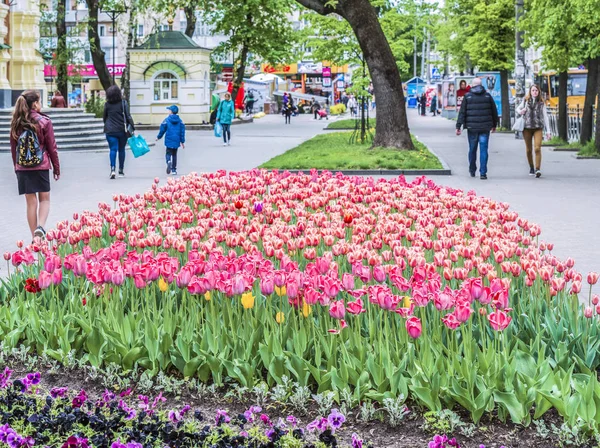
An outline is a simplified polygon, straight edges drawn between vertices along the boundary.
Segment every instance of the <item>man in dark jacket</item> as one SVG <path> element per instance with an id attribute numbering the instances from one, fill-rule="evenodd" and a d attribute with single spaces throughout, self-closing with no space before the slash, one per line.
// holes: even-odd
<path id="1" fill-rule="evenodd" d="M 462 102 L 456 126 L 456 134 L 461 136 L 461 127 L 466 128 L 468 132 L 469 150 L 469 170 L 471 177 L 474 177 L 477 169 L 477 149 L 479 144 L 480 150 L 480 178 L 483 180 L 487 179 L 488 147 L 490 132 L 495 132 L 498 122 L 498 112 L 494 101 L 492 97 L 481 84 L 481 79 L 475 78 L 472 83 L 472 88 L 465 96 Z"/>
<path id="2" fill-rule="evenodd" d="M 175 104 L 166 108 L 172 112 L 162 123 L 158 134 L 156 140 L 160 140 L 165 135 L 166 159 L 167 166 L 166 173 L 168 174 L 177 175 L 177 152 L 180 146 L 185 150 L 185 125 L 178 114 L 179 109 Z"/>

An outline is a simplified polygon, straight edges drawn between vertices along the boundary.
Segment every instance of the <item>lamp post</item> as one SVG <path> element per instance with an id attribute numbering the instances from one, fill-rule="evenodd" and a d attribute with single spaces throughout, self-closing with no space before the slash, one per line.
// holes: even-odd
<path id="1" fill-rule="evenodd" d="M 127 6 L 122 9 L 116 10 L 115 9 L 111 10 L 107 10 L 101 9 L 100 13 L 104 13 L 108 15 L 112 22 L 112 67 L 112 74 L 113 84 L 115 81 L 116 62 L 115 51 L 115 47 L 116 25 L 116 20 L 119 16 L 127 11 Z"/>

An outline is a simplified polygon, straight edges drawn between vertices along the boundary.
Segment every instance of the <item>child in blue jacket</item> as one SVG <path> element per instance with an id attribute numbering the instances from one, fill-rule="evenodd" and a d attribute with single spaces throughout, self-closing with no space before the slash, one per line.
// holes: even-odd
<path id="1" fill-rule="evenodd" d="M 178 114 L 179 109 L 175 104 L 166 108 L 172 112 L 162 123 L 156 141 L 160 140 L 165 135 L 166 157 L 167 168 L 166 173 L 169 174 L 177 175 L 177 152 L 180 145 L 185 150 L 185 125 Z"/>

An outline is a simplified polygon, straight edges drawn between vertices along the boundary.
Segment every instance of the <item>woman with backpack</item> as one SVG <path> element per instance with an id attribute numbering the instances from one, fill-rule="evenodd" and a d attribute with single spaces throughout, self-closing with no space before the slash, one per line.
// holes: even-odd
<path id="1" fill-rule="evenodd" d="M 530 169 L 529 174 L 537 178 L 541 178 L 541 162 L 542 156 L 541 149 L 544 129 L 545 130 L 547 139 L 550 139 L 550 126 L 549 119 L 546 107 L 540 93 L 540 88 L 535 84 L 530 87 L 529 92 L 517 107 L 516 112 L 517 116 L 521 116 L 524 121 L 523 137 L 526 147 L 526 153 Z M 535 150 L 535 166 L 533 154 Z"/>
<path id="2" fill-rule="evenodd" d="M 42 108 L 38 92 L 29 90 L 22 93 L 16 101 L 11 124 L 10 137 L 11 152 L 17 178 L 19 195 L 25 195 L 27 207 L 27 218 L 32 237 L 44 238 L 46 234 L 45 228 L 50 208 L 50 179 L 49 170 L 53 169 L 53 177 L 57 182 L 60 177 L 60 166 L 52 123 L 49 117 L 41 113 Z"/>
<path id="3" fill-rule="evenodd" d="M 124 177 L 125 148 L 128 138 L 132 136 L 135 130 L 133 120 L 130 114 L 128 104 L 122 97 L 121 90 L 118 85 L 113 85 L 106 90 L 106 100 L 103 117 L 104 123 L 104 131 L 110 150 L 109 158 L 111 170 L 110 173 L 110 179 L 115 179 L 116 164 L 117 152 L 119 157 L 119 177 Z"/>

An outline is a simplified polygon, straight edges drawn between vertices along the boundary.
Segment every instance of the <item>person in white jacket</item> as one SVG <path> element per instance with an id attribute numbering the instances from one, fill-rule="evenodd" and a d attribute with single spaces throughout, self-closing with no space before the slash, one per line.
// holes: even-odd
<path id="1" fill-rule="evenodd" d="M 354 117 L 357 113 L 357 108 L 358 104 L 356 99 L 353 94 L 349 99 L 348 101 L 348 105 L 347 106 L 350 111 L 351 117 Z"/>
<path id="2" fill-rule="evenodd" d="M 542 159 L 541 149 L 544 130 L 546 133 L 546 138 L 550 140 L 550 125 L 547 110 L 540 93 L 541 91 L 537 85 L 531 85 L 529 92 L 525 97 L 521 103 L 516 109 L 516 113 L 524 118 L 524 124 L 523 137 L 525 141 L 527 158 L 530 166 L 530 175 L 534 175 L 538 178 L 541 177 L 541 157 Z M 535 148 L 535 165 L 534 167 L 533 150 Z"/>

